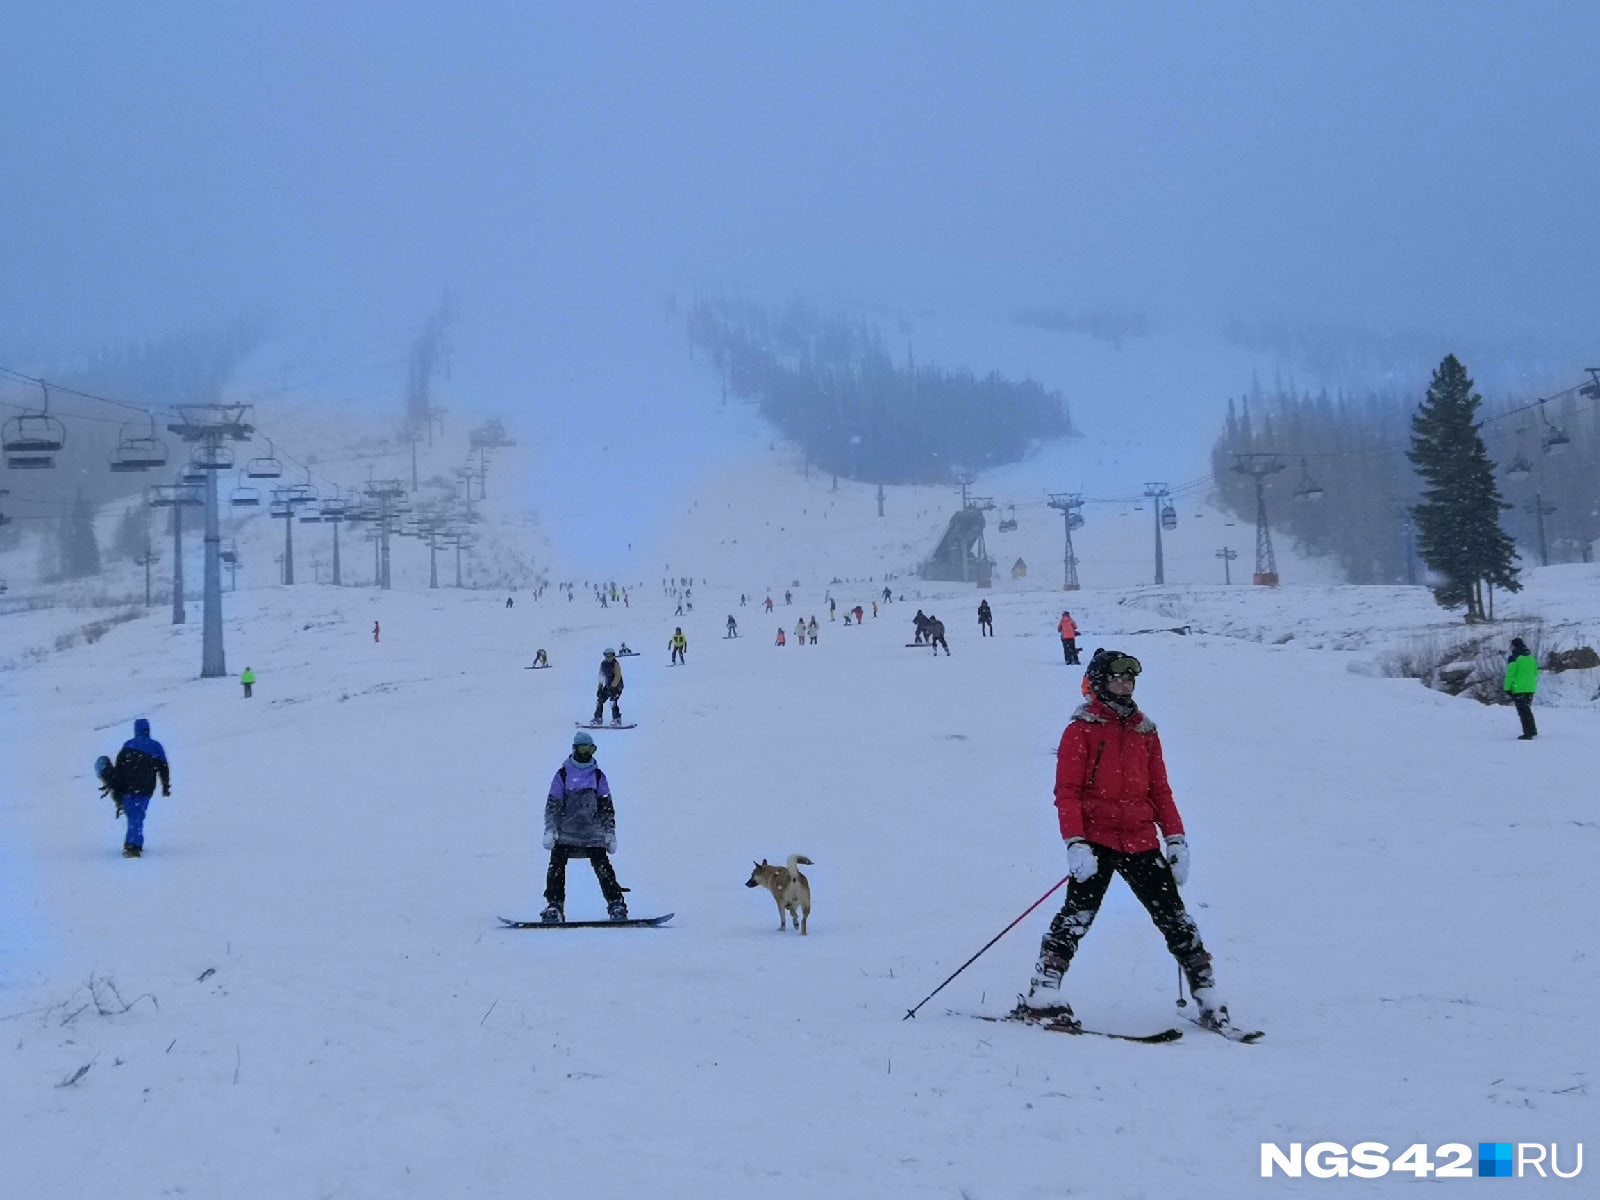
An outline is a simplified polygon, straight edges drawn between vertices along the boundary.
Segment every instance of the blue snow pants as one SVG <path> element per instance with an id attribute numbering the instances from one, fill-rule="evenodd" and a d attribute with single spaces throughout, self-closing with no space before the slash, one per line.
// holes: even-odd
<path id="1" fill-rule="evenodd" d="M 143 828 L 146 815 L 152 796 L 148 794 L 125 796 L 122 802 L 127 821 L 127 829 L 124 846 L 143 847 Z"/>

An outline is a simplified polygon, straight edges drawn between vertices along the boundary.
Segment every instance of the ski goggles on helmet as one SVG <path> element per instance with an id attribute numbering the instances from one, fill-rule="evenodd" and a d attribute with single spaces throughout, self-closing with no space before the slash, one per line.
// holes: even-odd
<path id="1" fill-rule="evenodd" d="M 1109 660 L 1105 665 L 1105 672 L 1108 677 L 1117 676 L 1137 677 L 1141 671 L 1141 665 L 1137 659 L 1128 655 L 1120 655 Z"/>

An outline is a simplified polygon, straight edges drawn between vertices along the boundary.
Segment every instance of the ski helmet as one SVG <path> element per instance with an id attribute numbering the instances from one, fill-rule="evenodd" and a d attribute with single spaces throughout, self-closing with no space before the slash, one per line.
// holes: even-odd
<path id="1" fill-rule="evenodd" d="M 1097 696 L 1105 697 L 1105 684 L 1112 675 L 1122 675 L 1137 676 L 1141 670 L 1140 662 L 1132 656 L 1116 650 L 1096 649 L 1087 668 L 1086 673 L 1090 688 Z"/>

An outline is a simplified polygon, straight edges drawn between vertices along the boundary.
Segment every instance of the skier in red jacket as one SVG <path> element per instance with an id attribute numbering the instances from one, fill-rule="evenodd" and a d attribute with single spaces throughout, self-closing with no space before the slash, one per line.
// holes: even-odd
<path id="1" fill-rule="evenodd" d="M 1061 993 L 1061 982 L 1081 940 L 1096 916 L 1114 874 L 1120 874 L 1151 917 L 1186 976 L 1203 1023 L 1220 1029 L 1228 1024 L 1227 1008 L 1216 995 L 1211 959 L 1178 891 L 1187 878 L 1189 858 L 1183 824 L 1173 799 L 1156 726 L 1138 708 L 1132 697 L 1140 666 L 1137 658 L 1114 651 L 1096 650 L 1087 670 L 1091 693 L 1064 730 L 1059 746 L 1055 798 L 1070 874 L 1063 905 L 1044 937 L 1028 994 L 1022 997 L 1014 1015 L 1027 1020 L 1075 1026 L 1076 1020 Z"/>

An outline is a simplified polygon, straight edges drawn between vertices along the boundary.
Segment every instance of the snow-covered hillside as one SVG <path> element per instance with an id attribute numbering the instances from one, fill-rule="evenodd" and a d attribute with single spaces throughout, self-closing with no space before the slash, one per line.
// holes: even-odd
<path id="1" fill-rule="evenodd" d="M 83 639 L 99 608 L 1 616 L 0 721 L 14 774 L 0 813 L 0 1024 L 5 1036 L 5 1192 L 21 1196 L 721 1196 L 776 1189 L 798 1197 L 1116 1197 L 1296 1194 L 1314 1185 L 1259 1178 L 1260 1143 L 1545 1141 L 1570 1149 L 1595 1122 L 1592 1055 L 1576 1031 L 1600 978 L 1591 944 L 1593 682 L 1565 678 L 1534 743 L 1517 742 L 1515 716 L 1377 673 L 1382 652 L 1460 625 L 1418 589 L 1303 586 L 1227 588 L 1190 511 L 1168 545 L 1168 586 L 1147 584 L 1148 511 L 1091 520 L 1081 534 L 1083 592 L 1060 592 L 1058 525 L 1029 515 L 1014 536 L 1030 574 L 991 590 L 997 637 L 976 637 L 976 589 L 907 579 L 950 503 L 938 491 L 894 490 L 880 521 L 868 490 L 803 477 L 758 446 L 686 493 L 659 541 L 606 573 L 632 585 L 627 606 L 602 608 L 587 594 L 455 590 L 283 587 L 255 578 L 226 598 L 228 666 L 259 677 L 248 702 L 234 679 L 198 681 L 200 614 L 174 627 L 163 608 Z M 1074 1039 L 947 1014 L 1003 1011 L 1026 983 L 1054 896 L 907 1023 L 900 1018 L 1065 873 L 1051 800 L 1055 745 L 1078 691 L 1052 630 L 1064 602 L 1079 616 L 1086 646 L 1114 645 L 1143 659 L 1138 697 L 1160 726 L 1195 857 L 1187 895 L 1238 1019 L 1269 1031 L 1251 1048 L 1198 1032 L 1158 1047 Z M 503 932 L 495 916 L 532 916 L 542 904 L 541 809 L 547 783 L 591 704 L 599 649 L 631 642 L 623 707 L 638 729 L 597 735 L 618 800 L 619 871 L 635 913 L 677 912 L 664 930 Z M 1175 971 L 1149 921 L 1118 883 L 1067 982 L 1071 1001 L 1095 1027 L 1150 1031 L 1171 1024 Z M 120 858 L 121 832 L 90 773 L 144 715 L 173 758 L 173 797 L 153 800 L 144 859 Z M 1593 568 L 1538 570 L 1503 612 L 1577 631 L 1600 624 Z M 752 859 L 813 858 L 810 936 L 776 933 L 770 898 L 743 887 Z M 857 628 L 828 621 L 826 598 L 867 605 L 887 573 L 898 600 Z M 904 646 L 918 605 L 948 622 L 952 656 Z M 569 916 L 603 912 L 587 866 L 569 868 Z M 772 634 L 802 613 L 820 618 L 819 646 L 776 648 Z M 694 574 L 694 611 L 678 617 L 662 576 Z M 666 639 L 681 624 L 690 639 L 688 666 L 667 670 Z M 513 543 L 518 509 L 507 499 L 495 521 Z M 737 601 L 773 590 L 771 617 Z M 543 646 L 555 669 L 522 670 Z"/>

